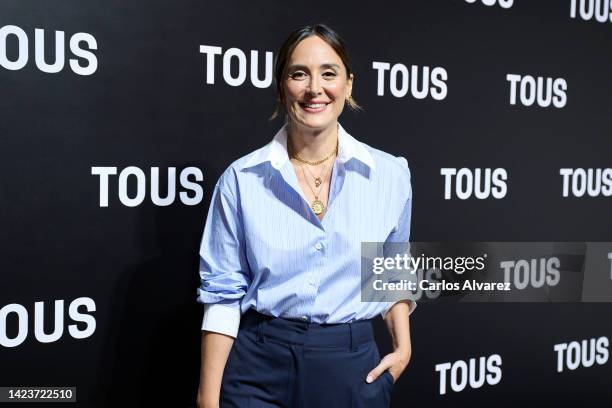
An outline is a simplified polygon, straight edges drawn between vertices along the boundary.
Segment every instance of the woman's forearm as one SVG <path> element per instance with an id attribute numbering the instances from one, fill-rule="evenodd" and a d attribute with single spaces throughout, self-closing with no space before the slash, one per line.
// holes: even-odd
<path id="1" fill-rule="evenodd" d="M 407 302 L 401 301 L 394 304 L 385 315 L 385 322 L 392 338 L 394 351 L 400 353 L 407 364 L 412 353 L 409 321 L 409 306 Z"/>
<path id="2" fill-rule="evenodd" d="M 220 390 L 224 369 L 234 341 L 233 337 L 218 333 L 206 331 L 202 331 L 201 344 L 201 360 L 200 381 L 198 393 L 198 408 L 213 408 L 219 406 Z"/>
<path id="3" fill-rule="evenodd" d="M 385 314 L 384 319 L 392 339 L 394 352 L 385 355 L 378 365 L 369 372 L 366 378 L 366 382 L 370 383 L 380 376 L 387 369 L 396 381 L 405 369 L 410 360 L 412 352 L 410 335 L 409 320 L 409 306 L 405 301 L 401 301 L 394 304 Z"/>

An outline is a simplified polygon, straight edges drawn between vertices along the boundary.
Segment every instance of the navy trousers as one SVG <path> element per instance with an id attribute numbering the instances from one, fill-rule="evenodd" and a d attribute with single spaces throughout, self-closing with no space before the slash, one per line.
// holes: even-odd
<path id="1" fill-rule="evenodd" d="M 350 323 L 324 325 L 267 316 L 251 309 L 242 316 L 239 330 L 225 368 L 222 382 L 220 408 L 270 408 L 275 407 L 298 408 L 388 408 L 394 380 L 388 371 L 369 384 L 365 382 L 366 374 L 380 362 L 380 354 L 374 339 L 372 325 L 369 319 Z"/>

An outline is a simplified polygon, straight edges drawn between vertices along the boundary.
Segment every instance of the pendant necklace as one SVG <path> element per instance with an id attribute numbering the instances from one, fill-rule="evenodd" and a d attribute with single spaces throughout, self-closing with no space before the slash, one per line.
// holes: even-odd
<path id="1" fill-rule="evenodd" d="M 316 215 L 319 215 L 325 211 L 325 206 L 323 202 L 319 200 L 319 196 L 323 186 L 323 184 L 320 177 L 315 179 L 315 183 L 316 187 L 319 187 L 316 193 L 308 181 L 306 174 L 304 170 L 304 165 L 301 166 L 304 177 L 304 179 L 314 196 L 314 200 L 311 204 L 311 208 Z M 327 166 L 324 166 L 322 173 L 324 172 Z M 317 180 L 320 182 L 317 184 Z"/>
<path id="2" fill-rule="evenodd" d="M 306 167 L 307 170 L 313 178 L 315 183 L 315 187 L 319 187 L 322 183 L 322 179 L 321 176 L 323 175 L 325 168 L 325 166 L 324 166 L 319 176 L 317 177 L 314 175 L 308 167 Z M 304 165 L 303 167 L 305 167 Z"/>
<path id="3" fill-rule="evenodd" d="M 321 176 L 323 176 L 327 167 L 325 164 L 318 178 L 308 169 L 308 171 L 314 179 L 315 187 L 319 187 L 316 193 L 308 181 L 308 179 L 304 170 L 305 165 L 316 166 L 326 161 L 330 158 L 338 153 L 338 141 L 337 139 L 335 149 L 329 155 L 322 159 L 315 161 L 309 161 L 301 158 L 297 153 L 293 153 L 293 147 L 290 138 L 287 138 L 288 143 L 287 148 L 291 151 L 290 156 L 303 164 L 301 166 L 304 178 L 315 199 L 311 204 L 311 208 L 316 215 L 319 215 L 325 211 L 325 205 L 319 198 L 320 193 L 323 185 L 323 180 Z"/>

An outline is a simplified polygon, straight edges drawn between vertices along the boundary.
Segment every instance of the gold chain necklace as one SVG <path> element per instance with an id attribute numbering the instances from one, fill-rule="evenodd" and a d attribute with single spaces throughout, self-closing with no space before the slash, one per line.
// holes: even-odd
<path id="1" fill-rule="evenodd" d="M 301 166 L 304 177 L 304 179 L 314 196 L 314 200 L 311 204 L 311 208 L 316 215 L 319 215 L 325 211 L 325 205 L 319 198 L 320 193 L 323 187 L 323 183 L 317 184 L 315 183 L 317 187 L 319 187 L 318 191 L 315 193 L 314 189 L 311 186 L 307 179 L 306 174 L 304 170 L 304 165 Z M 325 171 L 326 166 L 325 165 L 321 174 Z"/>
<path id="2" fill-rule="evenodd" d="M 310 167 L 304 166 L 302 167 L 306 167 L 306 169 L 310 174 L 313 178 L 315 183 L 315 187 L 318 187 L 322 184 L 322 180 L 321 175 L 323 175 L 325 169 L 325 165 L 321 171 L 319 176 L 318 177 L 313 174 L 309 168 Z"/>
<path id="3" fill-rule="evenodd" d="M 327 156 L 322 159 L 314 161 L 309 161 L 302 158 L 296 153 L 293 152 L 293 148 L 292 143 L 288 137 L 289 145 L 291 145 L 291 157 L 296 159 L 297 160 L 302 163 L 312 165 L 310 166 L 315 166 L 322 163 L 326 161 L 333 156 L 338 153 L 338 139 L 337 141 L 335 149 Z"/>
<path id="4" fill-rule="evenodd" d="M 325 211 L 325 205 L 319 198 L 323 183 L 321 176 L 324 174 L 327 166 L 324 166 L 319 177 L 315 177 L 308 168 L 308 171 L 314 179 L 315 187 L 319 188 L 316 193 L 309 183 L 304 169 L 305 165 L 301 165 L 304 178 L 315 199 L 311 204 L 311 208 L 316 215 L 319 215 Z M 333 156 L 338 153 L 338 138 L 334 151 L 324 158 L 316 161 L 309 161 L 301 158 L 298 154 L 293 152 L 293 148 L 290 137 L 287 138 L 287 145 L 290 157 L 295 159 L 304 164 L 315 166 L 324 162 Z"/>

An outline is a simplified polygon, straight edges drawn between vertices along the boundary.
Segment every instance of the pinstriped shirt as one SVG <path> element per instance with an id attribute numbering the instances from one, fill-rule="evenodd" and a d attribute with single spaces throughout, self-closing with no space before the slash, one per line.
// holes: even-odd
<path id="1" fill-rule="evenodd" d="M 312 210 L 299 184 L 287 151 L 287 125 L 283 125 L 268 144 L 235 161 L 223 172 L 215 186 L 201 240 L 199 273 L 201 284 L 197 291 L 197 301 L 204 304 L 202 329 L 236 337 L 241 315 L 251 308 L 268 315 L 317 323 L 344 323 L 384 315 L 394 302 L 361 302 L 361 242 L 409 242 L 412 194 L 408 162 L 402 157 L 396 157 L 356 140 L 338 122 L 338 154 L 332 169 L 327 209 L 323 219 L 319 220 Z M 410 313 L 417 304 L 410 300 Z"/>

